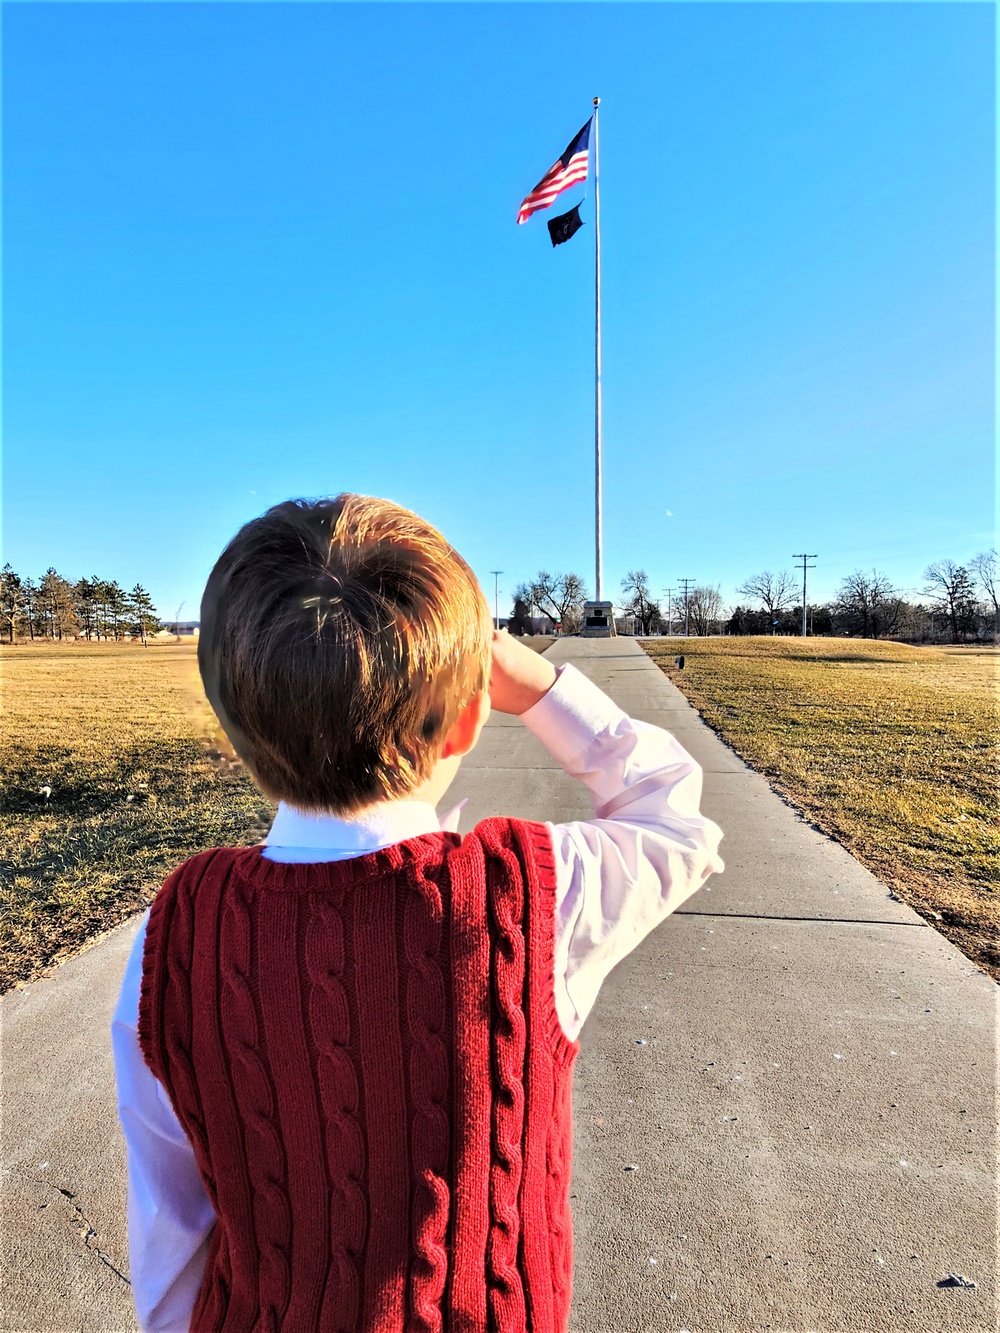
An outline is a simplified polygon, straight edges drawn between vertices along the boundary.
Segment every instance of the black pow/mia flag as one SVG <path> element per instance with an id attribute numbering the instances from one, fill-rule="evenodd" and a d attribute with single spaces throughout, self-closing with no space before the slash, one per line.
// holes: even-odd
<path id="1" fill-rule="evenodd" d="M 569 240 L 584 224 L 580 216 L 579 204 L 572 209 L 547 221 L 547 225 L 553 247 L 557 246 Z"/>

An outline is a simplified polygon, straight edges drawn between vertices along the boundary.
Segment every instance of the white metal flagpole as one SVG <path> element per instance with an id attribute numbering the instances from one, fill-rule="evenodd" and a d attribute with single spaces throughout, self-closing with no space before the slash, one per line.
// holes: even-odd
<path id="1" fill-rule="evenodd" d="M 603 567 L 602 552 L 602 411 L 601 388 L 601 253 L 600 230 L 599 153 L 599 138 L 598 121 L 600 97 L 593 98 L 594 173 L 595 203 L 595 472 L 596 602 L 602 602 Z"/>

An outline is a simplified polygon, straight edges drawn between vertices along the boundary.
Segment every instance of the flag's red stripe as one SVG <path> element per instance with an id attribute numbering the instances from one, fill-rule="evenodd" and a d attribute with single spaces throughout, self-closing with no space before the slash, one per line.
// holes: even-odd
<path id="1" fill-rule="evenodd" d="M 552 181 L 539 183 L 528 197 L 531 198 L 549 192 L 554 189 L 564 188 L 566 183 L 570 183 L 579 180 L 585 179 L 587 175 L 586 165 L 569 171 Z"/>
<path id="2" fill-rule="evenodd" d="M 534 212 L 544 209 L 550 206 L 558 196 L 572 185 L 586 179 L 585 174 L 566 180 L 556 189 L 541 195 L 531 195 L 523 201 L 519 211 L 519 220 L 524 220 Z"/>
<path id="3" fill-rule="evenodd" d="M 523 222 L 535 212 L 550 206 L 557 196 L 572 185 L 587 178 L 589 158 L 589 151 L 575 153 L 564 168 L 560 158 L 521 203 L 518 216 L 518 223 Z"/>
<path id="4" fill-rule="evenodd" d="M 554 195 L 577 181 L 586 180 L 587 170 L 585 166 L 569 173 L 544 187 L 538 186 L 527 198 L 534 199 L 549 194 Z"/>

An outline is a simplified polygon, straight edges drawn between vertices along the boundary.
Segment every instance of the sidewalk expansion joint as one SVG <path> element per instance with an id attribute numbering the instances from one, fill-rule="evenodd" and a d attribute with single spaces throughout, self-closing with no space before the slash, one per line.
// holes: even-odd
<path id="1" fill-rule="evenodd" d="M 678 916 L 685 915 L 708 917 L 719 920 L 729 918 L 751 920 L 768 920 L 823 924 L 853 924 L 898 926 L 906 928 L 930 928 L 928 923 L 921 921 L 912 922 L 864 918 L 820 918 L 812 916 L 788 916 L 784 915 L 719 912 L 677 909 L 672 915 Z"/>

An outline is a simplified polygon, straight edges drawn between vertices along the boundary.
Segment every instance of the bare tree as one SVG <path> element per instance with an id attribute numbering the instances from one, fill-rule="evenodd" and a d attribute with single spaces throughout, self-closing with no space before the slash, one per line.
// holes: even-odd
<path id="1" fill-rule="evenodd" d="M 543 614 L 550 617 L 566 631 L 578 628 L 587 592 L 583 579 L 575 573 L 552 575 L 543 570 L 539 572 L 527 589 L 531 604 Z"/>
<path id="2" fill-rule="evenodd" d="M 930 564 L 923 573 L 926 584 L 925 592 L 948 617 L 954 643 L 960 643 L 969 633 L 975 631 L 976 615 L 975 583 L 967 568 L 947 559 Z"/>
<path id="3" fill-rule="evenodd" d="M 697 636 L 705 636 L 718 632 L 723 610 L 723 600 L 720 586 L 697 586 L 691 592 L 689 599 L 690 622 Z"/>
<path id="4" fill-rule="evenodd" d="M 780 611 L 791 602 L 797 586 L 791 575 L 784 571 L 776 573 L 766 570 L 749 578 L 735 590 L 738 594 L 758 602 L 767 613 L 770 630 L 773 636 L 775 628 L 774 621 L 780 618 Z"/>
<path id="5" fill-rule="evenodd" d="M 658 604 L 653 598 L 650 591 L 648 577 L 644 570 L 629 571 L 621 581 L 622 592 L 626 599 L 621 610 L 638 620 L 643 635 L 648 635 L 661 626 L 662 618 Z"/>
<path id="6" fill-rule="evenodd" d="M 887 576 L 874 569 L 868 573 L 856 570 L 842 581 L 835 605 L 835 610 L 841 625 L 850 634 L 876 639 L 895 632 L 900 622 L 903 604 L 890 580 Z"/>
<path id="7" fill-rule="evenodd" d="M 1000 637 L 1000 603 L 997 598 L 1000 593 L 1000 568 L 998 568 L 998 555 L 995 548 L 975 555 L 970 562 L 970 569 L 986 595 L 988 602 L 992 605 L 994 618 L 994 638 Z"/>

